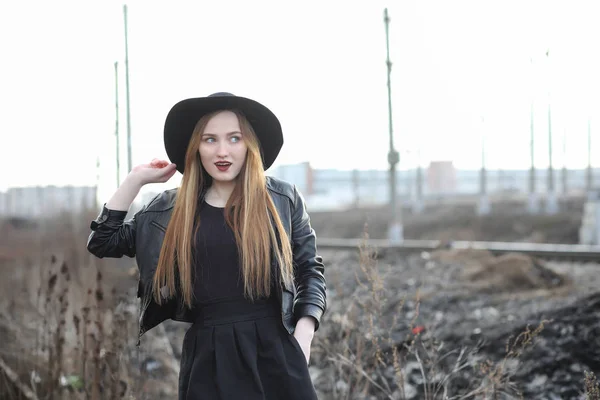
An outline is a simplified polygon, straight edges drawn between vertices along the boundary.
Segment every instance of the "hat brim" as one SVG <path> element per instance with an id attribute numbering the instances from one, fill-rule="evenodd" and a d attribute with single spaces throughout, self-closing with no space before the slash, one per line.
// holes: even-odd
<path id="1" fill-rule="evenodd" d="M 176 164 L 177 170 L 183 174 L 185 165 L 185 157 L 188 145 L 194 129 L 200 118 L 207 114 L 221 110 L 238 110 L 246 117 L 253 128 L 260 143 L 263 167 L 266 171 L 273 163 L 277 157 L 283 144 L 283 137 L 281 125 L 276 115 L 265 106 L 253 100 L 237 96 L 229 95 L 227 96 L 214 96 L 186 99 L 179 102 L 172 107 L 167 116 L 164 129 L 164 143 L 166 152 L 171 162 Z"/>

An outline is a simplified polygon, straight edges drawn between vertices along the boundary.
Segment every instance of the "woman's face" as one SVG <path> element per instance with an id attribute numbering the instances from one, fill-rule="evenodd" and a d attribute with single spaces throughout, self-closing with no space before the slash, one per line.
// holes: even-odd
<path id="1" fill-rule="evenodd" d="M 232 111 L 223 111 L 210 118 L 202 135 L 199 150 L 201 161 L 204 168 L 215 181 L 226 182 L 235 180 L 244 164 L 247 152 L 247 146 L 244 141 L 237 116 Z"/>

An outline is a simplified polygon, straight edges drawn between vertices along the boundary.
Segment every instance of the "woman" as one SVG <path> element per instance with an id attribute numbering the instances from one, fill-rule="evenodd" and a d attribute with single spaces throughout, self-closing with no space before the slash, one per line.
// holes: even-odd
<path id="1" fill-rule="evenodd" d="M 308 371 L 311 341 L 326 307 L 326 289 L 322 259 L 316 252 L 316 240 L 302 197 L 293 185 L 267 176 L 263 173 L 275 160 L 283 144 L 283 137 L 279 121 L 271 111 L 256 101 L 226 93 L 217 93 L 207 97 L 184 100 L 175 105 L 167 116 L 164 133 L 165 148 L 171 162 L 154 159 L 151 163 L 135 166 L 92 224 L 87 249 L 98 257 L 135 257 L 140 271 L 138 295 L 141 299 L 140 335 L 168 318 L 193 323 L 184 338 L 179 379 L 179 399 L 317 399 Z M 127 210 L 143 185 L 168 181 L 178 169 L 183 175 L 180 187 L 160 193 L 129 220 L 124 221 Z"/>

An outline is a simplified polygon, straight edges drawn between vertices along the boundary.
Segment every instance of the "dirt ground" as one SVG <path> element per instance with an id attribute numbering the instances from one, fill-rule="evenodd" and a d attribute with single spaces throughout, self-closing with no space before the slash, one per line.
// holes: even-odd
<path id="1" fill-rule="evenodd" d="M 322 251 L 327 270 L 329 308 L 314 341 L 310 372 L 321 399 L 421 399 L 438 391 L 431 399 L 440 399 L 444 390 L 450 398 L 483 399 L 491 386 L 503 392 L 501 399 L 517 398 L 518 391 L 528 399 L 582 399 L 584 372 L 600 373 L 600 347 L 596 341 L 600 334 L 600 301 L 595 298 L 600 283 L 599 264 L 558 263 L 532 259 L 518 255 L 495 257 L 483 252 L 442 251 L 401 257 L 389 251 L 378 257 L 376 249 L 366 248 L 361 251 Z M 2 221 L 0 245 L 1 290 L 4 294 L 0 299 L 0 359 L 17 374 L 17 380 L 42 395 L 49 387 L 66 398 L 81 398 L 94 393 L 138 399 L 172 398 L 176 394 L 179 350 L 187 325 L 170 321 L 144 335 L 140 348 L 135 346 L 138 303 L 135 298 L 136 276 L 130 273 L 136 262 L 129 258 L 96 260 L 84 250 L 90 222 L 96 212 L 87 215 L 74 216 L 37 225 L 26 221 Z M 527 241 L 576 244 L 582 203 L 573 200 L 556 216 L 526 216 L 522 205 L 506 204 L 495 206 L 492 216 L 478 217 L 473 206 L 433 207 L 416 216 L 405 210 L 405 237 L 417 239 Z M 318 237 L 361 237 L 366 226 L 371 238 L 385 237 L 387 210 L 370 209 L 330 213 L 310 213 Z M 5 371 L 0 371 L 0 398 L 26 398 Z M 506 343 L 545 320 L 551 321 L 529 341 L 516 341 L 517 351 L 506 355 Z M 56 348 L 64 355 L 57 359 Z M 47 384 L 53 379 L 59 384 Z"/>
<path id="2" fill-rule="evenodd" d="M 490 388 L 495 387 L 504 399 L 517 399 L 520 393 L 525 399 L 582 399 L 584 372 L 600 373 L 600 353 L 595 332 L 600 331 L 599 263 L 546 262 L 515 254 L 498 257 L 480 251 L 441 251 L 397 258 L 389 252 L 366 268 L 359 254 L 343 251 L 321 252 L 328 263 L 329 307 L 318 336 L 313 369 L 324 399 L 339 399 L 353 392 L 352 398 L 369 398 L 354 394 L 366 383 L 355 367 L 339 372 L 345 358 L 361 358 L 361 365 L 371 365 L 369 373 L 375 377 L 368 394 L 378 398 L 426 399 L 426 383 L 457 398 L 494 398 Z M 407 351 L 399 369 L 401 377 L 387 366 L 394 365 L 388 352 L 402 347 Z M 380 364 L 364 354 L 377 349 L 381 348 L 385 362 Z M 320 365 L 326 365 L 326 372 L 319 371 Z M 415 335 L 415 328 L 423 329 L 421 334 Z M 542 324 L 541 332 L 532 333 Z"/>
<path id="3" fill-rule="evenodd" d="M 525 241 L 529 242 L 574 244 L 578 242 L 578 233 L 583 210 L 583 199 L 574 198 L 561 202 L 561 211 L 554 215 L 531 215 L 525 212 L 525 204 L 516 202 L 492 203 L 493 212 L 486 216 L 477 216 L 475 204 L 437 205 L 430 205 L 420 214 L 413 214 L 409 208 L 403 208 L 404 235 L 406 239 L 453 240 L 504 241 Z M 329 238 L 362 238 L 365 228 L 371 238 L 378 239 L 386 237 L 387 227 L 390 213 L 388 208 L 375 208 L 371 209 L 358 209 L 339 212 L 310 212 L 311 220 L 318 237 Z"/>

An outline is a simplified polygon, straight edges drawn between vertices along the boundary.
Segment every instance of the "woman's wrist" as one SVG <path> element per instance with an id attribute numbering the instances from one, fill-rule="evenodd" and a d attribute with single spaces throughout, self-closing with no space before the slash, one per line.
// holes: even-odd
<path id="1" fill-rule="evenodd" d="M 311 336 L 314 335 L 315 328 L 316 324 L 316 322 L 313 317 L 310 317 L 306 316 L 308 317 L 302 317 L 297 321 L 296 326 L 296 330 L 300 333 Z"/>
<path id="2" fill-rule="evenodd" d="M 143 186 L 143 183 L 134 175 L 130 173 L 124 180 L 113 195 L 106 204 L 106 208 L 110 210 L 123 211 L 128 211 L 131 205 Z"/>
<path id="3" fill-rule="evenodd" d="M 144 185 L 145 184 L 140 177 L 136 174 L 129 173 L 124 180 L 121 185 L 126 185 L 130 187 L 134 190 L 141 190 L 141 189 Z"/>

